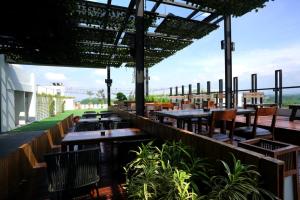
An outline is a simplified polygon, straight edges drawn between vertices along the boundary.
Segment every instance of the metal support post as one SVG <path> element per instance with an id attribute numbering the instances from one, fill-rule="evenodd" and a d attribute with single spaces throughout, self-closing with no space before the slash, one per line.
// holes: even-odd
<path id="1" fill-rule="evenodd" d="M 144 94 L 144 0 L 136 0 L 136 16 L 135 20 L 136 34 L 135 42 L 136 52 L 136 113 L 137 115 L 144 116 L 144 101 L 145 103 Z"/>
<path id="2" fill-rule="evenodd" d="M 200 87 L 200 83 L 197 83 L 197 94 L 200 94 L 200 90 L 201 92 Z"/>
<path id="3" fill-rule="evenodd" d="M 275 70 L 275 102 L 280 108 L 282 105 L 282 70 Z"/>
<path id="4" fill-rule="evenodd" d="M 222 109 L 223 105 L 223 79 L 219 79 L 219 92 L 218 99 L 219 103 L 218 101 L 219 104 L 219 108 L 220 106 Z"/>
<path id="5" fill-rule="evenodd" d="M 110 89 L 112 84 L 112 79 L 110 77 L 110 66 L 107 66 L 107 79 L 105 79 L 105 83 L 107 84 L 107 102 L 108 106 L 111 106 L 111 93 Z"/>
<path id="6" fill-rule="evenodd" d="M 210 81 L 207 81 L 207 94 L 210 94 L 211 90 L 211 86 Z"/>
<path id="7" fill-rule="evenodd" d="M 225 57 L 225 98 L 226 108 L 231 108 L 232 106 L 232 51 L 231 32 L 231 15 L 225 15 L 224 18 L 224 29 Z"/>
<path id="8" fill-rule="evenodd" d="M 233 80 L 233 85 L 234 99 L 234 107 L 238 107 L 238 77 L 234 77 Z"/>
<path id="9" fill-rule="evenodd" d="M 257 92 L 257 74 L 251 74 L 251 92 Z M 252 98 L 252 104 L 257 103 L 257 99 Z"/>

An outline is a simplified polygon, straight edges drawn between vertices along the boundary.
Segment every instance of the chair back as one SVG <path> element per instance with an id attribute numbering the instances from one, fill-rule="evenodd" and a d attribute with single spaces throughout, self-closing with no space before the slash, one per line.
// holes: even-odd
<path id="1" fill-rule="evenodd" d="M 270 107 L 257 107 L 256 109 L 254 121 L 253 126 L 252 132 L 253 136 L 254 139 L 256 136 L 256 130 L 259 116 L 272 116 L 272 119 L 271 124 L 269 128 L 270 133 L 271 131 L 272 136 L 274 136 L 275 127 L 277 114 L 277 106 L 274 106 Z"/>
<path id="2" fill-rule="evenodd" d="M 188 103 L 190 104 L 182 104 L 182 110 L 190 110 L 195 109 L 195 104 Z"/>
<path id="3" fill-rule="evenodd" d="M 99 174 L 100 148 L 94 148 L 92 149 L 83 150 L 77 151 L 65 152 L 50 154 L 46 154 L 44 157 L 47 164 L 48 188 L 49 192 L 71 191 L 80 188 L 84 186 L 95 184 L 99 181 Z"/>
<path id="4" fill-rule="evenodd" d="M 124 128 L 128 128 L 132 127 L 132 126 L 130 121 L 119 121 L 121 122 L 116 122 L 114 125 L 115 128 L 118 129 Z"/>
<path id="5" fill-rule="evenodd" d="M 256 103 L 259 99 L 259 103 L 261 104 L 263 103 L 264 93 L 262 92 L 244 92 L 243 95 L 243 107 L 246 108 L 247 108 L 247 101 L 251 100 L 253 102 L 251 103 Z"/>
<path id="6" fill-rule="evenodd" d="M 223 123 L 221 126 L 221 132 L 226 132 L 226 129 L 229 130 L 229 138 L 232 139 L 233 133 L 234 128 L 235 128 L 236 110 L 237 109 L 227 109 L 229 110 L 216 111 L 212 111 L 209 127 L 209 136 L 212 137 L 215 132 L 216 123 L 219 122 Z"/>
<path id="7" fill-rule="evenodd" d="M 89 131 L 100 130 L 101 128 L 100 124 L 98 123 L 100 122 L 80 122 L 82 123 L 77 123 L 75 128 L 75 132 L 85 131 Z"/>
<path id="8" fill-rule="evenodd" d="M 202 108 L 205 109 L 216 108 L 215 102 L 211 100 L 206 100 L 208 101 L 203 101 L 202 104 Z"/>

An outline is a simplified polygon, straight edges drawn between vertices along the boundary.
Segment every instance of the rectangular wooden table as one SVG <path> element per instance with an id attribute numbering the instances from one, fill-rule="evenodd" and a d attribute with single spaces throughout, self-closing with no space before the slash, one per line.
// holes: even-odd
<path id="1" fill-rule="evenodd" d="M 247 108 L 251 108 L 264 107 L 273 107 L 278 105 L 275 103 L 252 103 L 254 104 L 250 103 L 248 103 L 244 105 L 246 109 Z"/>
<path id="2" fill-rule="evenodd" d="M 74 145 L 91 144 L 97 144 L 101 142 L 105 142 L 120 141 L 129 140 L 140 139 L 148 136 L 148 134 L 137 128 L 126 128 L 122 129 L 103 130 L 95 131 L 90 131 L 72 132 L 68 133 L 64 138 L 61 143 L 62 149 L 62 151 L 67 151 L 67 147 L 69 147 L 69 150 L 73 150 Z M 105 132 L 104 136 L 103 134 L 102 136 L 101 132 Z"/>
<path id="3" fill-rule="evenodd" d="M 205 117 L 209 117 L 211 115 L 212 111 L 221 111 L 226 109 L 221 109 L 215 108 L 217 109 L 210 109 L 210 111 L 205 111 L 202 109 L 182 110 L 161 111 L 154 111 L 154 115 L 155 113 L 158 117 L 161 123 L 162 123 L 165 117 L 167 117 L 172 118 L 177 120 L 177 124 L 178 128 L 182 128 L 180 124 L 182 124 L 183 121 L 187 122 L 189 131 L 192 131 L 192 126 L 191 119 L 196 118 L 198 118 L 201 122 L 201 118 Z M 251 114 L 255 113 L 255 110 L 253 109 L 237 109 L 237 114 L 240 115 L 246 115 L 246 122 L 249 126 L 250 124 Z"/>

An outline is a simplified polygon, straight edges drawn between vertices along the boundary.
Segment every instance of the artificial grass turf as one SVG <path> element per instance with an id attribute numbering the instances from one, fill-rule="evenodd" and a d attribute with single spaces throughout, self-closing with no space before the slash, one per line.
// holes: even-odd
<path id="1" fill-rule="evenodd" d="M 64 113 L 60 113 L 55 116 L 46 118 L 42 120 L 33 122 L 33 123 L 11 130 L 10 132 L 20 132 L 37 131 L 44 130 L 48 129 L 53 126 L 60 121 L 61 121 L 67 117 L 72 114 L 75 116 L 81 116 L 85 111 L 89 110 L 89 111 L 93 110 L 97 112 L 104 110 L 105 109 L 84 109 L 80 110 L 75 110 L 65 111 Z"/>

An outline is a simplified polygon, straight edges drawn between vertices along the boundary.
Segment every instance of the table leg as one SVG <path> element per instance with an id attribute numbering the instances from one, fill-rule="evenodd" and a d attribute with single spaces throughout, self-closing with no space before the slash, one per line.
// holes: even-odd
<path id="1" fill-rule="evenodd" d="M 183 121 L 179 119 L 175 120 L 177 121 L 177 128 L 182 128 L 183 124 Z"/>
<path id="2" fill-rule="evenodd" d="M 188 131 L 194 132 L 193 131 L 192 123 L 191 119 L 188 119 L 187 122 L 187 127 Z"/>
<path id="3" fill-rule="evenodd" d="M 67 150 L 67 145 L 63 144 L 61 144 L 61 150 L 62 152 L 66 152 Z"/>
<path id="4" fill-rule="evenodd" d="M 292 111 L 290 116 L 289 121 L 293 121 L 294 120 L 296 116 L 297 110 L 296 108 L 292 108 Z"/>
<path id="5" fill-rule="evenodd" d="M 159 122 L 162 123 L 163 123 L 164 117 L 163 116 L 159 116 Z"/>
<path id="6" fill-rule="evenodd" d="M 251 126 L 251 113 L 247 113 L 249 114 L 246 114 L 246 124 L 248 127 Z"/>
<path id="7" fill-rule="evenodd" d="M 198 119 L 198 125 L 197 123 L 198 127 L 198 133 L 201 133 L 202 131 L 202 119 L 200 116 Z"/>

